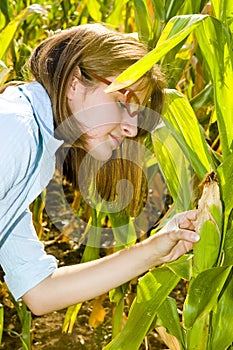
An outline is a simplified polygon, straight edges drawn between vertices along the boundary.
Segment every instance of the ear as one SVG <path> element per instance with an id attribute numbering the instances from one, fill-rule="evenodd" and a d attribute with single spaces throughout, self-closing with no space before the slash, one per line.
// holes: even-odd
<path id="1" fill-rule="evenodd" d="M 73 100 L 77 95 L 78 90 L 80 90 L 81 84 L 82 86 L 81 79 L 81 72 L 79 67 L 76 67 L 70 80 L 68 84 L 67 96 L 68 100 Z"/>

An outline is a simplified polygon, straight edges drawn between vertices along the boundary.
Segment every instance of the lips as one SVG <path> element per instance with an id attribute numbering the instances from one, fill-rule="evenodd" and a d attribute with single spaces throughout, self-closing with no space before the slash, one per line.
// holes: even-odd
<path id="1" fill-rule="evenodd" d="M 114 143 L 116 149 L 117 148 L 118 148 L 122 142 L 122 138 L 118 136 L 110 134 L 111 137 Z"/>

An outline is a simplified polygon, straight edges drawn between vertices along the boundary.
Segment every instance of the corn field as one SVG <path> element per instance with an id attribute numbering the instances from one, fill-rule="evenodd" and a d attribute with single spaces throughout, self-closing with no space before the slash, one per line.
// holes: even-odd
<path id="1" fill-rule="evenodd" d="M 153 329 L 159 333 L 167 347 L 172 350 L 220 350 L 233 349 L 232 321 L 233 317 L 233 282 L 232 275 L 233 253 L 233 227 L 232 223 L 233 195 L 233 97 L 233 2 L 229 0 L 96 0 L 0 0 L 0 85 L 8 81 L 26 79 L 24 66 L 34 47 L 40 42 L 56 31 L 84 23 L 103 22 L 112 28 L 127 33 L 135 33 L 149 48 L 148 54 L 117 77 L 110 87 L 111 91 L 124 87 L 136 81 L 156 63 L 160 65 L 167 78 L 166 103 L 161 125 L 152 132 L 150 150 L 146 163 L 150 188 L 158 173 L 162 175 L 170 200 L 169 204 L 160 221 L 148 234 L 155 234 L 170 215 L 198 207 L 197 229 L 201 237 L 194 250 L 175 261 L 153 269 L 137 279 L 135 296 L 129 306 L 129 313 L 125 314 L 126 300 L 130 287 L 130 282 L 109 292 L 108 297 L 112 307 L 112 330 L 111 339 L 101 347 L 105 350 L 138 350 Z M 87 238 L 96 242 L 101 240 L 103 221 L 112 228 L 117 250 L 122 248 L 120 223 L 128 222 L 131 228 L 124 246 L 128 245 L 136 235 L 132 218 L 103 213 L 100 202 L 98 209 L 88 210 L 82 203 L 79 193 L 75 193 L 72 205 L 78 216 L 86 216 L 89 224 L 96 227 L 95 232 Z M 31 314 L 23 303 L 12 301 L 21 323 L 20 339 L 24 350 L 32 349 L 31 330 Z M 40 238 L 46 241 L 46 233 L 43 228 L 45 192 L 31 204 L 36 230 Z M 68 308 L 61 331 L 72 332 L 76 318 L 83 305 L 79 304 Z M 186 285 L 187 291 L 182 309 L 178 309 L 176 301 L 170 294 L 182 280 Z M 100 251 L 91 240 L 86 246 L 82 261 L 100 258 Z M 0 309 L 0 342 L 6 331 L 4 324 L 4 300 Z M 97 318 L 101 303 L 101 297 L 95 304 Z M 2 293 L 6 293 L 7 287 L 2 283 Z M 144 349 L 150 349 L 148 344 Z"/>

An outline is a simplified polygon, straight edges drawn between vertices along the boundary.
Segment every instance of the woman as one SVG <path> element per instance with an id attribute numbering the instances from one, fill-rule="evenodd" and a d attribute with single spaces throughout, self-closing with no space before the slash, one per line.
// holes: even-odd
<path id="1" fill-rule="evenodd" d="M 150 119 L 144 109 L 150 109 L 161 114 L 165 86 L 163 77 L 156 65 L 133 85 L 126 89 L 110 93 L 105 93 L 106 88 L 116 76 L 147 53 L 143 45 L 134 39 L 96 24 L 88 24 L 62 31 L 42 42 L 33 52 L 29 67 L 35 81 L 26 84 L 6 87 L 0 98 L 0 143 L 1 147 L 0 168 L 0 225 L 1 239 L 0 262 L 4 270 L 6 283 L 17 301 L 23 299 L 33 313 L 39 315 L 93 298 L 143 273 L 152 267 L 175 259 L 191 249 L 199 238 L 194 230 L 195 211 L 178 214 L 157 234 L 128 248 L 98 260 L 82 264 L 58 268 L 56 259 L 46 253 L 33 228 L 31 214 L 28 207 L 47 185 L 53 175 L 55 167 L 55 158 L 58 150 L 65 150 L 64 173 L 76 188 L 86 181 L 95 167 L 92 163 L 99 162 L 104 165 L 97 175 L 97 185 L 103 199 L 112 203 L 117 197 L 115 185 L 122 175 L 133 183 L 134 193 L 130 203 L 124 203 L 128 198 L 128 186 L 124 188 L 121 202 L 116 211 L 126 210 L 132 215 L 137 215 L 142 207 L 146 190 L 145 180 L 141 166 L 129 166 L 131 158 L 126 160 L 114 155 L 123 151 L 137 159 L 136 164 L 140 164 L 140 151 L 135 153 L 135 142 L 143 144 L 150 128 Z M 79 177 L 78 173 L 81 163 L 85 163 L 83 176 Z M 133 144 L 126 147 L 121 145 L 128 139 L 134 140 Z M 143 129 L 140 125 L 141 121 L 147 126 Z M 112 163 L 106 161 L 113 157 Z"/>

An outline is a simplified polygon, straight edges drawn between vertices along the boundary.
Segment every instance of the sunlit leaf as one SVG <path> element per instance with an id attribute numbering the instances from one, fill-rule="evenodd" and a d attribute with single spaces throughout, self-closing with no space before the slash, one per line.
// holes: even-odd
<path id="1" fill-rule="evenodd" d="M 229 276 L 229 280 L 227 285 L 224 289 L 216 306 L 213 310 L 212 317 L 212 325 L 214 332 L 211 333 L 210 343 L 211 349 L 227 349 L 233 342 L 232 322 L 233 316 L 232 302 L 233 298 L 233 285 L 232 272 Z"/>
<path id="2" fill-rule="evenodd" d="M 0 40 L 1 44 L 0 49 L 0 59 L 3 59 L 2 58 L 10 44 L 19 26 L 26 18 L 34 13 L 42 14 L 46 13 L 45 9 L 41 6 L 36 4 L 29 6 L 23 10 L 22 10 L 20 14 L 16 16 L 16 18 L 10 22 L 9 23 L 1 32 L 0 35 Z"/>
<path id="3" fill-rule="evenodd" d="M 87 7 L 90 15 L 96 22 L 100 22 L 102 18 L 102 14 L 100 10 L 100 3 L 96 0 L 88 0 L 87 3 Z"/>
<path id="4" fill-rule="evenodd" d="M 211 3 L 215 17 L 220 20 L 225 24 L 229 26 L 230 29 L 233 33 L 233 19 L 232 21 L 233 13 L 233 2 L 228 0 L 224 1 L 220 0 L 212 0 Z"/>
<path id="5" fill-rule="evenodd" d="M 164 113 L 164 121 L 169 129 L 172 133 L 181 147 L 183 151 L 187 156 L 191 163 L 194 170 L 200 179 L 203 179 L 206 174 L 210 171 L 210 165 L 214 170 L 215 166 L 210 154 L 207 144 L 200 129 L 196 116 L 188 101 L 182 94 L 177 91 L 172 89 L 167 89 L 167 107 Z"/>
<path id="6" fill-rule="evenodd" d="M 104 91 L 109 92 L 115 91 L 128 86 L 132 84 L 136 81 L 173 48 L 186 38 L 201 22 L 206 20 L 207 16 L 203 15 L 188 15 L 186 16 L 178 16 L 173 18 L 169 21 L 164 29 L 162 34 L 157 44 L 155 49 L 151 51 L 144 57 L 140 60 L 128 68 L 114 80 L 112 84 Z"/>
<path id="7" fill-rule="evenodd" d="M 21 340 L 23 344 L 23 350 L 30 350 L 31 346 L 31 328 L 32 316 L 30 311 L 26 310 L 24 316 L 24 321 L 22 325 L 22 331 Z"/>
<path id="8" fill-rule="evenodd" d="M 190 163 L 185 157 L 184 151 L 180 148 L 169 129 L 164 127 L 156 129 L 153 133 L 152 138 L 154 146 L 157 159 L 162 173 L 170 192 L 175 204 L 177 211 L 185 210 L 190 209 L 191 202 L 192 184 L 191 180 L 192 172 L 190 172 Z"/>
<path id="9" fill-rule="evenodd" d="M 205 314 L 205 315 L 197 319 L 193 324 L 191 329 L 186 330 L 187 338 L 186 343 L 187 341 L 187 345 L 186 349 L 191 350 L 204 349 L 202 350 L 207 349 L 208 340 L 209 336 L 210 318 L 209 314 Z"/>
<path id="10" fill-rule="evenodd" d="M 168 297 L 160 307 L 158 310 L 158 316 L 160 319 L 163 326 L 165 327 L 169 334 L 174 335 L 179 342 L 180 348 L 180 349 L 184 349 L 185 342 L 184 338 L 184 334 L 180 324 L 180 320 L 179 315 L 177 309 L 176 300 L 169 297 Z M 173 341 L 172 338 L 171 341 Z M 167 345 L 169 345 L 168 342 Z"/>
<path id="11" fill-rule="evenodd" d="M 224 159 L 223 163 L 217 169 L 220 181 L 222 193 L 223 202 L 224 202 L 226 216 L 228 216 L 233 208 L 233 200 L 232 202 L 233 194 L 233 156 L 232 154 L 230 155 Z"/>
<path id="12" fill-rule="evenodd" d="M 72 333 L 72 332 L 77 315 L 81 308 L 82 304 L 83 303 L 78 303 L 80 304 L 73 305 L 69 307 L 68 308 L 66 312 L 65 319 L 63 325 L 62 332 L 65 333 Z"/>
<path id="13" fill-rule="evenodd" d="M 202 21 L 200 25 L 195 31 L 197 39 L 203 54 L 203 56 L 209 68 L 214 86 L 215 105 L 217 117 L 223 155 L 225 157 L 230 154 L 233 140 L 233 112 L 232 114 L 233 106 L 232 92 L 233 90 L 233 63 L 232 40 L 229 33 L 221 22 L 217 21 L 217 19 L 213 17 L 209 17 L 206 21 Z"/>
<path id="14" fill-rule="evenodd" d="M 193 325 L 196 320 L 209 313 L 215 306 L 217 302 L 219 296 L 228 277 L 231 270 L 231 266 L 229 267 L 218 267 L 206 270 L 199 274 L 196 278 L 191 281 L 189 288 L 187 297 L 184 304 L 184 324 L 185 328 L 190 329 Z"/>
<path id="15" fill-rule="evenodd" d="M 175 261 L 169 262 L 171 263 L 166 264 L 167 267 L 173 271 L 176 275 L 185 280 L 188 281 L 191 279 L 192 273 L 192 255 L 190 254 L 185 254 Z"/>
<path id="16" fill-rule="evenodd" d="M 172 17 L 176 16 L 178 12 L 182 6 L 184 4 L 185 0 L 171 0 L 169 1 L 165 1 L 165 6 L 166 22 L 172 18 Z"/>
<path id="17" fill-rule="evenodd" d="M 224 259 L 223 264 L 224 266 L 231 265 L 233 261 L 233 228 L 229 228 L 231 229 L 228 229 L 225 235 L 223 250 L 224 252 Z"/>
<path id="18" fill-rule="evenodd" d="M 148 292 L 148 286 L 144 283 L 148 283 L 148 279 L 150 280 L 151 286 L 149 293 L 145 291 L 141 293 L 141 297 L 146 296 L 146 302 L 139 298 L 139 303 L 136 297 L 133 303 L 126 324 L 119 335 L 112 340 L 103 350 L 123 350 L 130 349 L 137 350 L 140 346 L 144 338 L 147 333 L 159 307 L 177 284 L 180 279 L 168 269 L 164 267 L 149 272 L 149 276 L 141 278 L 140 283 L 141 292 L 144 287 Z M 158 288 L 155 286 L 157 285 L 161 286 Z M 154 287 L 154 293 L 153 290 L 153 285 Z"/>
<path id="19" fill-rule="evenodd" d="M 151 20 L 150 20 L 146 1 L 144 0 L 135 0 L 133 1 L 134 7 L 135 19 L 139 38 L 142 42 L 146 43 L 151 39 L 152 35 L 152 31 Z"/>
<path id="20" fill-rule="evenodd" d="M 126 4 L 129 0 L 119 0 L 113 2 L 113 8 L 111 12 L 106 19 L 106 23 L 108 23 L 112 25 L 117 26 L 121 24 L 122 23 L 122 19 L 124 10 L 124 8 Z"/>

